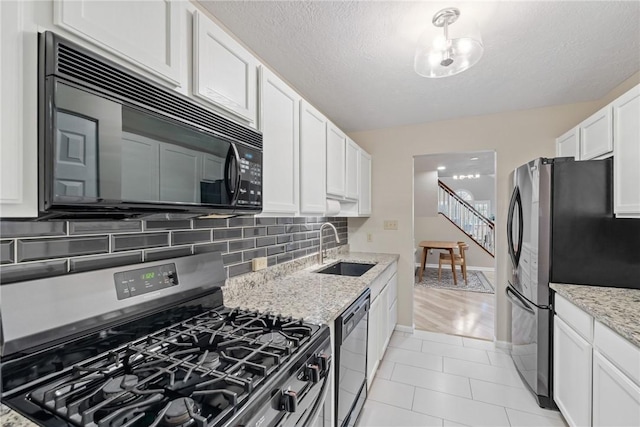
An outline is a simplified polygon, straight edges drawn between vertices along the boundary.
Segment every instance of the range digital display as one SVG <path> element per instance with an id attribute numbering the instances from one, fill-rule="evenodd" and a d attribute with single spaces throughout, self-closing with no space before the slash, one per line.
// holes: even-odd
<path id="1" fill-rule="evenodd" d="M 175 263 L 120 272 L 114 274 L 114 278 L 117 296 L 119 300 L 140 295 L 178 285 L 179 283 Z"/>

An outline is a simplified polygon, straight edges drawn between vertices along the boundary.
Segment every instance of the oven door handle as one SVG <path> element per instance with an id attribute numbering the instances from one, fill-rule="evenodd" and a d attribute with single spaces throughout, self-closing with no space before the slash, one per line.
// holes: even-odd
<path id="1" fill-rule="evenodd" d="M 329 361 L 327 366 L 325 380 L 323 384 L 317 400 L 314 404 L 314 406 L 311 412 L 304 425 L 306 427 L 310 427 L 314 423 L 317 418 L 318 413 L 320 409 L 323 405 L 327 396 L 329 388 L 330 381 L 332 376 L 331 374 L 331 361 Z"/>

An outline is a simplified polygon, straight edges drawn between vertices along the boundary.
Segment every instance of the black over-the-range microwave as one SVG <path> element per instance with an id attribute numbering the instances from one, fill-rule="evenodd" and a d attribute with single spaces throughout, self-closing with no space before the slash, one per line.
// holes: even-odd
<path id="1" fill-rule="evenodd" d="M 218 115 L 183 95 L 167 89 L 51 32 L 39 34 L 39 218 L 183 218 L 214 214 L 248 214 L 260 212 L 262 205 L 262 133 Z"/>

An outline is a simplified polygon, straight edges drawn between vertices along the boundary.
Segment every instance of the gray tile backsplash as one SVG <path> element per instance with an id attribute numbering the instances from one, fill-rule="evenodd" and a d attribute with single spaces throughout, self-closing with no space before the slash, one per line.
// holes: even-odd
<path id="1" fill-rule="evenodd" d="M 0 221 L 0 263 L 0 282 L 5 283 L 66 274 L 70 272 L 79 272 L 188 255 L 194 253 L 221 252 L 228 278 L 250 272 L 252 258 L 266 256 L 270 266 L 319 252 L 319 229 L 321 224 L 328 221 L 336 225 L 341 244 L 347 244 L 347 219 L 337 217 L 291 217 L 269 218 L 237 217 L 228 219 L 211 218 L 207 219 L 164 221 L 46 221 L 40 222 Z M 324 230 L 325 242 L 329 248 L 336 246 L 333 230 Z"/>

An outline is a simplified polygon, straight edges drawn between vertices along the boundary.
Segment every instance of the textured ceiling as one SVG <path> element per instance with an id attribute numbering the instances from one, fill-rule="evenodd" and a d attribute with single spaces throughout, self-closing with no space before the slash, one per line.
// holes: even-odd
<path id="1" fill-rule="evenodd" d="M 201 1 L 199 1 L 240 39 L 289 82 L 307 99 L 345 131 L 359 131 L 598 99 L 640 69 L 640 1 L 513 1 L 491 2 L 319 1 Z M 476 66 L 458 75 L 442 79 L 428 79 L 417 75 L 413 69 L 413 58 L 416 42 L 436 11 L 446 6 L 456 6 L 477 20 L 484 42 L 485 54 Z"/>
<path id="2" fill-rule="evenodd" d="M 484 151 L 480 152 L 446 153 L 417 156 L 414 157 L 414 172 L 421 172 L 436 171 L 438 166 L 443 166 L 447 169 L 438 172 L 438 177 L 450 177 L 463 174 L 466 175 L 470 174 L 491 175 L 495 174 L 495 153 L 492 151 Z"/>

